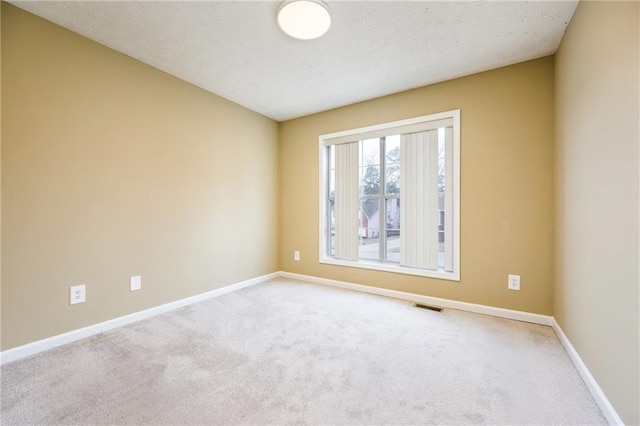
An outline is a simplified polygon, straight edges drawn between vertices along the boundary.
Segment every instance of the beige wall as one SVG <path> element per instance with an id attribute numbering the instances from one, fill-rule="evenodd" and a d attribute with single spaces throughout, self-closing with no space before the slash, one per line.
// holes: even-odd
<path id="1" fill-rule="evenodd" d="M 639 105 L 639 62 L 638 2 L 580 2 L 556 56 L 556 112 L 557 236 L 556 243 L 557 261 L 554 297 L 554 316 L 621 417 L 628 424 L 640 424 L 639 367 L 639 222 Z"/>
<path id="2" fill-rule="evenodd" d="M 271 272 L 277 271 L 277 123 L 4 3 L 2 7 L 2 275 L 2 350 Z M 69 285 L 87 284 L 87 303 L 69 307 Z M 142 291 L 128 292 L 129 276 L 142 274 Z"/>
<path id="3" fill-rule="evenodd" d="M 541 59 L 430 86 L 282 123 L 280 142 L 280 264 L 281 270 L 397 290 L 543 314 L 552 314 L 552 214 L 553 90 L 553 57 Z M 320 264 L 318 260 L 318 135 L 448 110 L 461 108 L 461 281 L 457 282 Z M 521 275 L 521 292 L 506 289 L 508 273 Z M 293 262 L 293 250 L 301 250 L 301 262 Z"/>

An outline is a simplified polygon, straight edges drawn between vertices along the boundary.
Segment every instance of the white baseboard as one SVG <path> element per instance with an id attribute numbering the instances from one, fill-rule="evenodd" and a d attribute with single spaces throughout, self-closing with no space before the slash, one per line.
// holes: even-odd
<path id="1" fill-rule="evenodd" d="M 100 333 L 145 319 L 191 304 L 220 296 L 279 277 L 281 273 L 275 272 L 210 291 L 144 310 L 103 322 L 33 342 L 28 344 L 0 352 L 0 365 L 17 360 Z"/>
<path id="2" fill-rule="evenodd" d="M 552 317 L 544 315 L 507 309 L 440 298 L 427 296 L 352 283 L 345 282 L 286 272 L 280 272 L 280 276 L 287 278 L 346 289 L 410 301 L 417 303 L 471 312 L 526 322 L 550 326 L 552 325 Z"/>
<path id="3" fill-rule="evenodd" d="M 586 385 L 610 425 L 625 425 L 594 378 L 569 340 L 555 319 L 553 317 L 552 327 Z"/>

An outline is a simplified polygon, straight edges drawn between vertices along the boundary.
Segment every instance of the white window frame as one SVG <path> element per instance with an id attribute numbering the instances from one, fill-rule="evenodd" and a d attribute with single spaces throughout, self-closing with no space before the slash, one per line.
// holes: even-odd
<path id="1" fill-rule="evenodd" d="M 319 136 L 319 243 L 319 263 L 325 264 L 381 271 L 434 278 L 455 281 L 460 281 L 460 109 L 449 111 L 349 130 L 326 134 Z M 453 271 L 433 270 L 405 267 L 398 265 L 360 259 L 356 261 L 336 259 L 328 255 L 327 239 L 330 226 L 327 222 L 328 178 L 328 164 L 329 160 L 326 147 L 329 140 L 346 140 L 350 138 L 354 140 L 359 140 L 379 134 L 381 136 L 388 135 L 391 129 L 422 124 L 434 121 L 453 119 L 453 218 Z"/>

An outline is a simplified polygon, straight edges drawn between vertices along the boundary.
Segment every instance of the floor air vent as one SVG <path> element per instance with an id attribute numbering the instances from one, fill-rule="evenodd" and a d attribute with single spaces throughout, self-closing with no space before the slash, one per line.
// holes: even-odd
<path id="1" fill-rule="evenodd" d="M 442 312 L 442 308 L 438 307 L 431 306 L 419 304 L 416 303 L 414 306 L 423 309 L 425 309 L 437 312 Z"/>

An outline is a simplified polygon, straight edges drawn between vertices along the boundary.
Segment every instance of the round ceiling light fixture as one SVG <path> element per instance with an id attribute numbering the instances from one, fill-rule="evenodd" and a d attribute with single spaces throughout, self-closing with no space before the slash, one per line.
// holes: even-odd
<path id="1" fill-rule="evenodd" d="M 309 40 L 317 38 L 325 34 L 328 30 L 331 24 L 331 15 L 328 7 L 322 0 L 285 0 L 280 5 L 277 12 L 277 22 L 282 31 L 291 37 L 302 40 Z"/>

